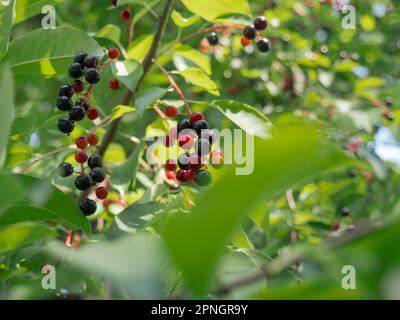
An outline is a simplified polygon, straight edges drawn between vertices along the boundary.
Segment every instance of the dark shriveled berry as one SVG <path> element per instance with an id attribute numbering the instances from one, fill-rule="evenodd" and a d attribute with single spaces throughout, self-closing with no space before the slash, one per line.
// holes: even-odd
<path id="1" fill-rule="evenodd" d="M 86 81 L 91 84 L 95 84 L 99 82 L 100 78 L 100 76 L 98 70 L 94 68 L 90 68 L 86 70 L 85 77 Z"/>
<path id="2" fill-rule="evenodd" d="M 265 38 L 263 38 L 257 42 L 257 47 L 260 52 L 265 53 L 269 51 L 271 46 L 269 40 Z"/>
<path id="3" fill-rule="evenodd" d="M 100 167 L 100 169 L 103 165 L 103 161 L 101 156 L 97 154 L 93 154 L 89 157 L 88 162 L 88 166 L 92 169 L 98 167 Z"/>
<path id="4" fill-rule="evenodd" d="M 209 129 L 208 123 L 204 120 L 198 120 L 200 121 L 196 121 L 196 122 L 193 126 L 193 128 L 199 136 L 201 135 L 202 131 L 202 130 L 206 130 Z"/>
<path id="5" fill-rule="evenodd" d="M 74 128 L 74 122 L 70 119 L 67 117 L 63 117 L 58 120 L 57 126 L 60 131 L 64 133 L 68 134 L 72 132 Z"/>
<path id="6" fill-rule="evenodd" d="M 195 181 L 197 185 L 205 187 L 205 186 L 209 186 L 212 182 L 212 178 L 211 173 L 206 170 L 198 170 L 195 174 Z"/>
<path id="7" fill-rule="evenodd" d="M 65 162 L 64 162 L 60 164 L 58 168 L 58 172 L 61 177 L 67 177 L 72 175 L 74 171 L 72 164 Z"/>
<path id="8" fill-rule="evenodd" d="M 84 69 L 82 65 L 79 63 L 75 63 L 71 65 L 68 72 L 70 76 L 71 77 L 75 79 L 81 78 L 82 77 L 84 73 Z"/>
<path id="9" fill-rule="evenodd" d="M 98 59 L 97 57 L 92 55 L 89 55 L 85 57 L 84 63 L 85 67 L 90 68 L 97 68 L 98 64 Z"/>
<path id="10" fill-rule="evenodd" d="M 87 53 L 83 52 L 79 52 L 75 55 L 74 60 L 74 62 L 77 63 L 81 64 L 83 67 L 85 59 L 87 57 Z"/>
<path id="11" fill-rule="evenodd" d="M 69 115 L 70 119 L 71 119 L 74 121 L 79 121 L 83 119 L 85 117 L 86 113 L 85 109 L 83 107 L 79 106 L 75 106 L 70 110 Z"/>
<path id="12" fill-rule="evenodd" d="M 190 154 L 188 153 L 183 153 L 185 154 L 181 154 L 178 158 L 178 165 L 181 170 L 185 170 L 189 169 L 189 164 Z"/>
<path id="13" fill-rule="evenodd" d="M 243 31 L 243 35 L 248 39 L 251 40 L 255 39 L 256 35 L 256 30 L 254 26 L 255 25 L 249 25 L 245 27 Z"/>
<path id="14" fill-rule="evenodd" d="M 95 213 L 97 209 L 97 205 L 96 202 L 90 199 L 85 199 L 81 201 L 80 200 L 79 207 L 81 211 L 85 216 L 89 216 Z"/>
<path id="15" fill-rule="evenodd" d="M 59 96 L 57 99 L 57 108 L 61 111 L 69 111 L 72 107 L 73 103 L 71 99 L 66 96 Z"/>
<path id="16" fill-rule="evenodd" d="M 103 182 L 106 176 L 106 175 L 103 169 L 99 167 L 95 167 L 97 168 L 93 168 L 90 173 L 90 176 L 93 182 L 99 183 Z"/>
<path id="17" fill-rule="evenodd" d="M 58 95 L 61 96 L 65 96 L 69 98 L 71 98 L 73 95 L 73 90 L 71 85 L 67 84 L 59 87 L 59 91 Z"/>
<path id="18" fill-rule="evenodd" d="M 92 185 L 92 181 L 89 175 L 87 174 L 81 174 L 75 178 L 75 187 L 79 190 L 84 191 L 88 190 L 91 186 Z"/>
<path id="19" fill-rule="evenodd" d="M 218 35 L 214 32 L 212 32 L 207 35 L 207 39 L 210 45 L 213 46 L 217 45 L 219 41 Z"/>
<path id="20" fill-rule="evenodd" d="M 191 129 L 192 127 L 192 126 L 189 120 L 187 119 L 183 119 L 179 121 L 177 127 L 177 132 L 179 133 L 183 130 L 187 129 Z"/>
<path id="21" fill-rule="evenodd" d="M 257 30 L 262 30 L 266 29 L 268 24 L 266 18 L 263 16 L 258 16 L 254 21 L 254 25 Z"/>

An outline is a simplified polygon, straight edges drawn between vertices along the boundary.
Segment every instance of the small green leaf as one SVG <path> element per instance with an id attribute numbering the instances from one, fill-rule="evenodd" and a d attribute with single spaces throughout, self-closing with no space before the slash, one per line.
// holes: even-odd
<path id="1" fill-rule="evenodd" d="M 195 15 L 188 18 L 184 18 L 178 11 L 174 10 L 173 10 L 171 14 L 171 17 L 173 21 L 178 27 L 183 28 L 187 27 L 195 23 L 200 20 L 200 17 Z"/>
<path id="2" fill-rule="evenodd" d="M 22 222 L 33 221 L 54 220 L 61 219 L 55 215 L 50 211 L 45 209 L 29 205 L 18 205 L 12 207 L 2 214 L 0 214 L 0 225 L 7 225 Z"/>
<path id="3" fill-rule="evenodd" d="M 0 119 L 0 170 L 3 166 L 6 158 L 7 148 L 11 127 L 14 117 L 14 79 L 11 71 L 8 66 L 0 65 L 0 86 L 1 108 L 2 115 Z"/>
<path id="4" fill-rule="evenodd" d="M 111 24 L 109 24 L 105 26 L 98 31 L 95 36 L 97 38 L 104 38 L 112 41 L 116 44 L 120 46 L 121 30 L 118 26 Z"/>
<path id="5" fill-rule="evenodd" d="M 384 81 L 382 78 L 374 77 L 370 77 L 356 81 L 355 85 L 355 89 L 357 93 L 358 93 L 365 90 L 366 89 L 380 87 L 384 85 Z"/>
<path id="6" fill-rule="evenodd" d="M 117 219 L 124 223 L 128 227 L 137 229 L 142 227 L 146 224 L 146 220 L 143 220 L 142 218 L 149 215 L 154 214 L 163 209 L 165 206 L 157 202 L 150 202 L 148 203 L 135 203 L 129 206 L 119 214 L 118 213 Z"/>
<path id="7" fill-rule="evenodd" d="M 123 116 L 128 113 L 131 113 L 135 111 L 136 110 L 135 108 L 123 105 L 119 105 L 115 107 L 112 110 L 111 120 L 114 120 Z"/>
<path id="8" fill-rule="evenodd" d="M 136 146 L 134 152 L 130 155 L 126 161 L 119 165 L 114 167 L 112 172 L 111 179 L 112 184 L 120 185 L 128 183 L 135 179 L 139 163 L 139 159 L 143 151 L 143 142 L 142 142 Z"/>
<path id="9" fill-rule="evenodd" d="M 150 34 L 148 35 L 144 35 L 140 37 L 135 41 L 132 43 L 128 49 L 127 56 L 128 59 L 137 61 L 142 62 L 147 54 L 150 48 L 154 38 L 154 35 Z"/>
<path id="10" fill-rule="evenodd" d="M 184 58 L 195 64 L 199 67 L 205 72 L 209 75 L 211 75 L 211 65 L 209 57 L 194 49 L 189 46 L 185 45 L 181 45 L 174 50 L 174 55 L 176 55 Z"/>
<path id="11" fill-rule="evenodd" d="M 141 116 L 146 107 L 150 106 L 158 100 L 163 98 L 169 90 L 159 87 L 151 87 L 153 88 L 148 88 L 142 91 L 138 92 L 138 96 L 136 100 L 135 99 L 135 103 L 137 110 L 138 115 Z"/>
<path id="12" fill-rule="evenodd" d="M 13 23 L 15 7 L 15 0 L 10 0 L 7 5 L 0 3 L 0 59 L 3 58 L 7 51 L 8 50 L 10 35 Z"/>
<path id="13" fill-rule="evenodd" d="M 112 63 L 112 71 L 113 75 L 121 81 L 130 91 L 134 92 L 136 89 L 138 83 L 143 74 L 143 70 L 142 66 L 138 61 L 130 60 L 123 61 L 125 62 L 120 61 L 116 61 Z"/>
<path id="14" fill-rule="evenodd" d="M 194 85 L 198 87 L 202 88 L 206 90 L 210 93 L 214 95 L 219 96 L 220 94 L 217 86 L 215 82 L 210 79 L 203 71 L 197 68 L 187 68 L 187 69 L 177 72 L 177 73 L 183 77 L 188 81 Z"/>

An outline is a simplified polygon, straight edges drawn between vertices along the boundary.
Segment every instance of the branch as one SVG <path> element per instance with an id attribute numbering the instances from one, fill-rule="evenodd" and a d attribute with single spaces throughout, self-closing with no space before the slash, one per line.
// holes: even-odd
<path id="1" fill-rule="evenodd" d="M 135 92 L 127 90 L 124 95 L 119 104 L 128 105 L 137 89 L 149 71 L 152 65 L 153 61 L 156 57 L 158 48 L 169 18 L 172 7 L 173 0 L 165 0 L 165 3 L 163 11 L 150 49 L 142 64 L 143 69 L 143 73 L 137 85 Z M 112 121 L 106 132 L 102 141 L 101 145 L 99 146 L 98 153 L 103 156 L 107 149 L 117 132 L 122 119 L 122 117 Z"/>

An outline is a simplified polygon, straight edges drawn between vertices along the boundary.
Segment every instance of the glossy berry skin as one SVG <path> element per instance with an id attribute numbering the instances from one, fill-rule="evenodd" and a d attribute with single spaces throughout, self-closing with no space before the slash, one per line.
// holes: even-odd
<path id="1" fill-rule="evenodd" d="M 211 173 L 206 170 L 199 170 L 195 173 L 195 177 L 194 178 L 197 185 L 204 187 L 209 186 L 212 182 L 212 178 Z"/>
<path id="2" fill-rule="evenodd" d="M 111 90 L 118 90 L 120 88 L 120 84 L 118 80 L 114 79 L 115 80 L 110 80 L 108 85 Z"/>
<path id="3" fill-rule="evenodd" d="M 206 129 L 201 131 L 201 138 L 204 139 L 208 140 L 211 145 L 213 145 L 216 141 L 216 137 L 215 133 L 211 130 L 210 129 Z"/>
<path id="4" fill-rule="evenodd" d="M 217 45 L 219 41 L 218 35 L 214 32 L 212 32 L 207 35 L 207 40 L 210 45 L 213 46 Z"/>
<path id="5" fill-rule="evenodd" d="M 77 176 L 75 180 L 75 187 L 79 190 L 84 191 L 88 190 L 91 186 L 92 185 L 92 181 L 89 175 L 85 174 L 81 174 Z"/>
<path id="6" fill-rule="evenodd" d="M 77 93 L 81 93 L 84 89 L 84 85 L 82 81 L 77 79 L 73 81 L 72 86 L 73 92 Z"/>
<path id="7" fill-rule="evenodd" d="M 128 21 L 127 22 L 131 20 L 132 16 L 131 10 L 128 8 L 126 9 L 124 9 L 121 13 L 121 17 L 124 21 Z"/>
<path id="8" fill-rule="evenodd" d="M 90 107 L 88 103 L 83 101 L 85 100 L 83 99 L 79 99 L 75 102 L 75 106 L 81 106 L 87 111 L 89 108 Z"/>
<path id="9" fill-rule="evenodd" d="M 194 145 L 194 148 L 197 155 L 202 156 L 206 156 L 211 150 L 211 146 L 208 140 L 206 139 L 198 139 Z"/>
<path id="10" fill-rule="evenodd" d="M 178 165 L 180 169 L 185 170 L 189 169 L 189 162 L 190 154 L 188 153 L 183 153 L 185 154 L 181 154 L 178 158 Z"/>
<path id="11" fill-rule="evenodd" d="M 84 69 L 82 65 L 79 63 L 73 63 L 70 67 L 68 71 L 69 74 L 71 78 L 76 79 L 80 78 L 82 77 L 84 73 Z"/>
<path id="12" fill-rule="evenodd" d="M 120 54 L 120 53 L 119 49 L 115 48 L 110 48 L 108 51 L 108 57 L 111 59 L 115 60 L 119 58 Z"/>
<path id="13" fill-rule="evenodd" d="M 93 182 L 99 183 L 103 182 L 106 176 L 106 175 L 103 169 L 99 167 L 95 167 L 97 168 L 93 168 L 90 173 L 90 176 Z"/>
<path id="14" fill-rule="evenodd" d="M 87 55 L 84 61 L 84 63 L 85 67 L 90 68 L 97 68 L 98 66 L 98 59 L 97 57 L 92 55 Z"/>
<path id="15" fill-rule="evenodd" d="M 63 133 L 68 134 L 72 132 L 74 128 L 74 122 L 70 119 L 67 117 L 62 117 L 64 118 L 60 118 L 57 124 L 58 129 Z"/>
<path id="16" fill-rule="evenodd" d="M 177 168 L 177 164 L 175 160 L 170 159 L 166 161 L 165 165 L 165 169 L 168 171 L 175 171 Z"/>
<path id="17" fill-rule="evenodd" d="M 178 138 L 179 145 L 182 149 L 189 150 L 193 145 L 193 138 L 189 135 L 180 135 Z"/>
<path id="18" fill-rule="evenodd" d="M 70 119 L 71 119 L 74 121 L 79 121 L 85 118 L 86 112 L 84 108 L 80 106 L 75 106 L 70 110 L 69 115 Z"/>
<path id="19" fill-rule="evenodd" d="M 96 202 L 90 199 L 85 199 L 81 201 L 80 200 L 79 207 L 81 211 L 85 216 L 89 216 L 95 213 L 97 209 L 97 205 Z"/>
<path id="20" fill-rule="evenodd" d="M 85 77 L 86 81 L 91 84 L 95 84 L 99 82 L 100 78 L 100 76 L 98 70 L 95 68 L 90 68 L 86 70 Z"/>
<path id="21" fill-rule="evenodd" d="M 175 180 L 176 178 L 175 172 L 171 171 L 167 171 L 166 174 L 166 178 L 170 180 Z"/>
<path id="22" fill-rule="evenodd" d="M 199 112 L 194 112 L 196 113 L 192 113 L 190 117 L 190 122 L 193 126 L 197 121 L 201 120 L 204 120 L 205 119 L 203 114 Z"/>
<path id="23" fill-rule="evenodd" d="M 193 129 L 195 130 L 199 137 L 200 135 L 201 137 L 202 130 L 206 130 L 209 129 L 208 124 L 205 120 L 199 120 L 193 125 Z"/>
<path id="24" fill-rule="evenodd" d="M 88 142 L 85 137 L 81 136 L 77 138 L 75 142 L 76 146 L 80 149 L 82 149 L 82 150 L 87 148 L 88 144 Z"/>
<path id="25" fill-rule="evenodd" d="M 185 182 L 187 181 L 186 178 L 186 174 L 185 174 L 187 170 L 179 170 L 176 174 L 176 176 L 177 180 L 181 182 Z"/>
<path id="26" fill-rule="evenodd" d="M 255 39 L 257 33 L 255 28 L 254 25 L 249 25 L 245 27 L 243 31 L 243 36 L 248 39 L 251 40 Z"/>
<path id="27" fill-rule="evenodd" d="M 174 184 L 169 185 L 169 190 L 174 193 L 180 192 L 179 191 L 180 189 L 180 185 L 178 183 L 174 183 Z"/>
<path id="28" fill-rule="evenodd" d="M 71 85 L 67 84 L 59 87 L 59 90 L 58 95 L 61 96 L 65 96 L 69 98 L 71 98 L 73 95 L 73 90 Z"/>
<path id="29" fill-rule="evenodd" d="M 265 17 L 263 16 L 258 16 L 254 21 L 254 27 L 258 30 L 265 30 L 267 28 L 268 24 L 268 23 Z"/>
<path id="30" fill-rule="evenodd" d="M 169 105 L 171 106 L 167 106 L 167 109 L 166 107 L 165 112 L 166 116 L 170 117 L 171 118 L 175 118 L 177 116 L 178 112 L 177 108 L 175 106 Z"/>
<path id="31" fill-rule="evenodd" d="M 57 108 L 61 111 L 69 111 L 72 107 L 73 103 L 71 99 L 66 96 L 59 96 L 57 99 Z"/>
<path id="32" fill-rule="evenodd" d="M 92 146 L 94 146 L 98 144 L 99 143 L 99 139 L 97 135 L 93 133 L 89 133 L 87 137 L 87 142 Z"/>
<path id="33" fill-rule="evenodd" d="M 96 197 L 99 199 L 103 200 L 107 198 L 108 196 L 108 191 L 104 186 L 103 188 L 102 186 L 97 188 L 95 194 L 96 192 Z"/>
<path id="34" fill-rule="evenodd" d="M 201 158 L 201 157 L 194 153 L 190 155 L 189 162 L 189 167 L 191 170 L 195 170 L 195 171 L 201 168 L 203 165 Z"/>
<path id="35" fill-rule="evenodd" d="M 185 178 L 188 183 L 194 183 L 195 181 L 195 175 L 196 171 L 191 169 L 187 170 L 185 170 L 184 173 Z"/>
<path id="36" fill-rule="evenodd" d="M 88 156 L 86 152 L 82 150 L 78 150 L 75 154 L 75 159 L 78 163 L 82 164 L 86 162 L 88 158 Z"/>
<path id="37" fill-rule="evenodd" d="M 192 126 L 189 120 L 187 119 L 183 119 L 179 121 L 177 125 L 177 132 L 179 133 L 183 130 L 187 129 L 191 129 L 192 127 Z"/>
<path id="38" fill-rule="evenodd" d="M 267 53 L 270 49 L 270 43 L 268 39 L 264 38 L 257 42 L 257 48 L 260 52 L 265 53 Z"/>
<path id="39" fill-rule="evenodd" d="M 98 167 L 102 167 L 103 165 L 103 161 L 101 156 L 97 154 L 93 154 L 89 157 L 88 162 L 89 169 L 90 168 L 92 169 Z"/>
<path id="40" fill-rule="evenodd" d="M 89 108 L 87 111 L 87 116 L 90 120 L 94 120 L 98 118 L 99 117 L 99 113 L 97 109 L 93 108 Z"/>
<path id="41" fill-rule="evenodd" d="M 79 52 L 75 55 L 74 60 L 74 62 L 77 63 L 81 64 L 83 67 L 85 59 L 86 58 L 88 54 L 84 52 Z"/>
<path id="42" fill-rule="evenodd" d="M 62 177 L 67 177 L 72 175 L 74 171 L 72 164 L 64 162 L 60 164 L 58 168 L 58 174 Z"/>
<path id="43" fill-rule="evenodd" d="M 245 47 L 251 44 L 251 40 L 247 39 L 243 34 L 241 38 L 241 43 L 243 47 Z"/>
<path id="44" fill-rule="evenodd" d="M 342 216 L 345 217 L 349 215 L 350 215 L 351 211 L 350 208 L 346 207 L 345 207 L 343 208 L 342 208 L 340 213 L 341 213 Z"/>

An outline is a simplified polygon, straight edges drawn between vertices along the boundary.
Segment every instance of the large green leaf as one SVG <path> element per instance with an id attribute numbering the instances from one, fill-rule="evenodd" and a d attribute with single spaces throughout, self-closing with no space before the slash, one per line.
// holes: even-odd
<path id="1" fill-rule="evenodd" d="M 5 55 L 8 49 L 9 42 L 14 16 L 15 2 L 17 1 L 13 0 L 10 0 L 7 5 L 0 3 L 0 60 Z"/>
<path id="2" fill-rule="evenodd" d="M 55 5 L 64 1 L 65 0 L 18 0 L 16 4 L 16 17 L 14 23 L 19 23 L 41 13 L 42 13 L 43 6 L 44 7 L 48 5 Z"/>
<path id="3" fill-rule="evenodd" d="M 10 134 L 11 127 L 14 116 L 14 81 L 12 73 L 8 66 L 0 65 L 0 86 L 1 108 L 2 115 L 0 119 L 0 170 L 3 166 L 5 161 L 7 149 L 8 142 Z"/>
<path id="4" fill-rule="evenodd" d="M 104 53 L 98 43 L 86 33 L 78 29 L 70 27 L 59 27 L 54 30 L 50 29 L 46 30 L 40 29 L 27 33 L 10 42 L 9 50 L 5 58 L 13 69 L 15 74 L 31 74 L 37 76 L 44 76 L 51 77 L 60 74 L 66 73 L 74 55 L 78 52 L 82 51 L 102 57 Z"/>
<path id="5" fill-rule="evenodd" d="M 162 98 L 167 94 L 168 90 L 160 87 L 152 87 L 138 92 L 137 97 L 135 101 L 135 105 L 137 109 L 138 116 L 140 117 L 143 113 L 146 107 L 150 106 L 151 105 L 157 101 L 157 100 Z"/>
<path id="6" fill-rule="evenodd" d="M 107 39 L 112 41 L 116 44 L 120 46 L 121 46 L 120 40 L 121 36 L 121 31 L 120 27 L 117 26 L 112 24 L 108 24 L 100 29 L 96 34 L 95 37 L 98 38 L 102 38 Z"/>
<path id="7" fill-rule="evenodd" d="M 56 220 L 60 218 L 50 211 L 42 208 L 29 205 L 17 205 L 10 208 L 2 214 L 0 214 L 0 225 L 7 225 L 22 222 L 33 221 Z"/>
<path id="8" fill-rule="evenodd" d="M 118 79 L 130 90 L 134 92 L 136 88 L 139 81 L 143 74 L 143 70 L 142 66 L 138 61 L 132 60 L 127 60 L 123 62 L 119 61 L 112 62 L 112 71 L 114 76 Z"/>
<path id="9" fill-rule="evenodd" d="M 211 66 L 210 59 L 209 57 L 194 49 L 189 46 L 185 45 L 182 45 L 177 47 L 174 51 L 174 55 L 177 56 L 182 57 L 186 59 L 200 67 L 207 75 L 211 75 Z"/>
<path id="10" fill-rule="evenodd" d="M 181 28 L 184 28 L 189 26 L 195 23 L 200 20 L 200 17 L 195 15 L 188 18 L 184 18 L 178 11 L 174 10 L 173 10 L 171 14 L 171 18 L 176 25 Z"/>
<path id="11" fill-rule="evenodd" d="M 227 241 L 232 234 L 238 227 L 244 215 L 261 200 L 268 196 L 281 192 L 304 180 L 315 176 L 329 169 L 336 168 L 349 163 L 348 159 L 337 149 L 323 138 L 316 128 L 293 124 L 287 127 L 281 128 L 277 139 L 269 140 L 256 139 L 255 143 L 254 158 L 254 171 L 248 175 L 236 175 L 234 165 L 227 169 L 222 176 L 209 188 L 200 195 L 195 207 L 190 214 L 171 216 L 162 232 L 169 250 L 177 265 L 182 271 L 189 286 L 198 293 L 203 294 L 210 284 L 211 275 Z"/>
<path id="12" fill-rule="evenodd" d="M 162 210 L 165 206 L 157 202 L 150 202 L 148 203 L 135 203 L 129 206 L 119 214 L 116 218 L 126 225 L 128 227 L 137 229 L 143 227 L 147 222 L 141 218 L 151 214 L 155 214 L 158 211 Z"/>
<path id="13" fill-rule="evenodd" d="M 129 46 L 127 54 L 128 54 L 127 58 L 133 60 L 135 60 L 141 62 L 143 61 L 150 48 L 154 38 L 154 35 L 148 34 L 150 35 L 144 35 L 140 37 L 136 40 Z"/>
<path id="14" fill-rule="evenodd" d="M 179 72 L 178 73 L 178 74 L 185 78 L 187 81 L 196 86 L 200 88 L 202 88 L 206 90 L 210 93 L 217 96 L 220 94 L 217 86 L 215 82 L 210 79 L 203 71 L 197 68 L 191 67 Z"/>

